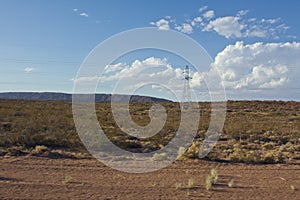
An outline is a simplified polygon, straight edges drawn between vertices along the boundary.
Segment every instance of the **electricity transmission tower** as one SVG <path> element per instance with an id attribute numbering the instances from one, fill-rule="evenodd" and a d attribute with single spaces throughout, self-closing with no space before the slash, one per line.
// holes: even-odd
<path id="1" fill-rule="evenodd" d="M 189 66 L 187 65 L 183 72 L 184 82 L 183 91 L 182 102 L 184 106 L 182 107 L 185 109 L 186 109 L 190 106 L 187 106 L 190 104 L 191 100 L 191 99 L 190 82 L 189 82 L 192 78 L 190 77 L 190 73 Z"/>

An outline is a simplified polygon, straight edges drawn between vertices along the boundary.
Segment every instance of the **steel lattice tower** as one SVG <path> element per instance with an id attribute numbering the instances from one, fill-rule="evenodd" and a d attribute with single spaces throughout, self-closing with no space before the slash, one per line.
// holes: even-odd
<path id="1" fill-rule="evenodd" d="M 191 78 L 190 75 L 189 65 L 188 67 L 187 65 L 183 72 L 184 82 L 183 94 L 182 98 L 182 102 L 186 104 L 185 107 L 186 109 L 187 104 L 191 102 L 191 97 L 190 86 L 190 82 L 189 82 Z"/>

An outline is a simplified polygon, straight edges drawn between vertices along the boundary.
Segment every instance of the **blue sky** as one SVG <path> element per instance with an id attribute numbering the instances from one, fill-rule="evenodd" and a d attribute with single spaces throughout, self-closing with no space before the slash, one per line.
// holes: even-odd
<path id="1" fill-rule="evenodd" d="M 78 68 L 84 59 L 95 46 L 114 34 L 134 28 L 149 27 L 157 27 L 162 30 L 168 29 L 182 32 L 195 40 L 205 48 L 214 61 L 214 65 L 219 68 L 225 87 L 228 99 L 267 99 L 300 100 L 300 94 L 298 80 L 300 76 L 299 17 L 300 2 L 294 0 L 276 1 L 272 2 L 267 0 L 226 0 L 221 2 L 217 0 L 173 0 L 157 1 L 135 0 L 125 1 L 117 0 L 95 1 L 44 1 L 32 0 L 26 1 L 0 0 L 0 92 L 13 91 L 54 91 L 71 93 Z M 168 76 L 162 78 L 171 79 L 184 69 L 184 62 L 174 56 L 156 51 L 144 51 L 125 56 L 112 63 L 111 67 L 118 64 L 128 71 L 134 66 L 134 61 L 139 61 L 138 66 L 151 62 L 157 63 L 161 66 L 171 66 L 173 70 Z M 196 88 L 201 86 L 201 78 L 204 74 L 194 73 L 194 81 L 191 87 Z M 99 92 L 110 92 L 109 88 L 99 88 Z M 122 68 L 113 75 L 116 79 L 122 72 Z M 149 95 L 160 96 L 156 91 L 151 91 Z M 108 81 L 105 85 L 114 84 Z"/>

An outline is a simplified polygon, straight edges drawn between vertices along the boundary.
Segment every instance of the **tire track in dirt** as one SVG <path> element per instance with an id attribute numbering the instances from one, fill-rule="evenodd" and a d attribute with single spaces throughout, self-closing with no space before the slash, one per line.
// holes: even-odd
<path id="1" fill-rule="evenodd" d="M 116 171 L 105 166 L 96 160 L 92 159 L 53 159 L 38 157 L 27 156 L 21 157 L 0 158 L 0 195 L 1 199 L 209 199 L 299 199 L 300 191 L 300 165 L 253 165 L 222 163 L 194 160 L 196 161 L 179 161 L 173 164 L 168 167 L 155 172 L 143 174 L 130 174 Z M 218 172 L 219 176 L 218 182 L 212 187 L 210 191 L 206 191 L 205 186 L 205 179 L 212 168 L 216 168 Z M 231 179 L 235 180 L 233 186 L 229 188 L 228 184 Z M 193 181 L 193 185 L 188 187 L 188 183 L 191 178 Z M 290 186 L 294 186 L 294 191 Z"/>

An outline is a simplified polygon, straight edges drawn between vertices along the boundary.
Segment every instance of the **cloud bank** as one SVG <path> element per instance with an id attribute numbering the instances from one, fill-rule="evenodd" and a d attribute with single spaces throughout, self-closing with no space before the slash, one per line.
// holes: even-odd
<path id="1" fill-rule="evenodd" d="M 216 56 L 211 66 L 211 70 L 216 68 L 219 72 L 227 93 L 229 94 L 228 98 L 233 98 L 237 96 L 244 99 L 251 99 L 254 91 L 257 97 L 263 97 L 267 94 L 266 90 L 271 92 L 273 96 L 268 97 L 276 99 L 276 94 L 285 93 L 287 98 L 292 91 L 293 85 L 297 84 L 297 77 L 300 77 L 300 73 L 298 69 L 300 68 L 300 43 L 293 42 L 281 43 L 261 43 L 245 44 L 240 41 L 228 46 Z M 159 58 L 151 57 L 144 60 L 135 60 L 132 64 L 118 63 L 114 65 L 109 65 L 105 67 L 106 72 L 102 78 L 102 83 L 109 83 L 122 79 L 124 91 L 128 91 L 133 88 L 132 81 L 134 78 L 141 80 L 140 86 L 144 82 L 161 82 L 166 85 L 179 94 L 183 91 L 183 79 L 182 75 L 184 67 L 180 68 L 172 66 L 166 58 Z M 198 72 L 192 70 L 190 85 L 195 91 L 199 91 L 206 87 L 204 82 L 208 72 Z M 159 88 L 157 85 L 152 88 Z M 244 96 L 239 96 L 240 93 Z M 153 70 L 146 70 L 150 68 Z"/>
<path id="2" fill-rule="evenodd" d="M 281 34 L 287 31 L 290 27 L 284 24 L 280 18 L 263 19 L 252 18 L 246 17 L 250 10 L 240 10 L 234 15 L 221 16 L 217 16 L 214 10 L 207 10 L 207 6 L 199 8 L 200 15 L 195 16 L 191 19 L 187 18 L 182 20 L 174 19 L 170 16 L 162 18 L 155 22 L 151 22 L 150 24 L 157 27 L 161 30 L 166 30 L 175 29 L 183 33 L 190 34 L 198 32 L 214 32 L 228 39 L 235 38 L 235 39 L 244 38 L 266 38 L 279 39 Z M 177 22 L 184 21 L 181 23 Z"/>
<path id="3" fill-rule="evenodd" d="M 300 55 L 300 43 L 267 43 L 265 44 L 260 42 L 246 45 L 242 42 L 237 42 L 233 45 L 229 45 L 221 52 L 216 56 L 213 65 L 218 68 L 226 88 L 236 90 L 243 89 L 275 89 L 280 86 L 294 87 L 288 83 L 291 76 L 290 70 L 300 67 L 300 57 L 296 55 Z"/>
<path id="4" fill-rule="evenodd" d="M 278 94 L 286 92 L 287 95 L 291 93 L 297 82 L 296 76 L 294 70 L 300 68 L 300 43 L 261 43 L 245 44 L 240 41 L 228 46 L 222 51 L 218 53 L 211 65 L 211 69 L 217 69 L 219 72 L 229 99 L 233 99 L 237 97 L 244 99 L 249 99 L 261 97 L 262 98 L 269 94 L 268 98 L 276 99 Z M 129 92 L 134 88 L 139 87 L 148 82 L 160 83 L 168 87 L 177 94 L 181 94 L 183 89 L 183 72 L 184 66 L 180 67 L 174 67 L 168 59 L 164 58 L 149 57 L 143 60 L 136 60 L 130 64 L 122 63 L 122 62 L 112 65 L 105 66 L 105 72 L 102 77 L 91 77 L 81 78 L 81 81 L 92 81 L 96 78 L 101 80 L 101 84 L 108 84 L 112 85 L 121 80 L 121 90 L 125 92 Z M 191 89 L 197 92 L 204 92 L 206 87 L 205 82 L 208 72 L 199 72 L 191 70 L 191 79 L 190 83 Z M 152 85 L 152 89 L 162 89 L 158 86 Z"/>

